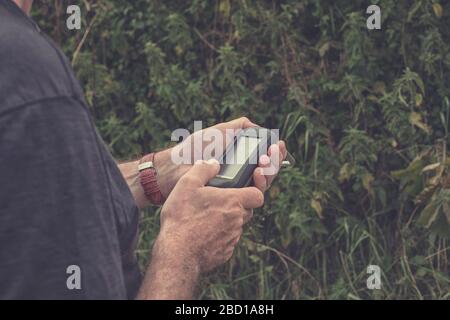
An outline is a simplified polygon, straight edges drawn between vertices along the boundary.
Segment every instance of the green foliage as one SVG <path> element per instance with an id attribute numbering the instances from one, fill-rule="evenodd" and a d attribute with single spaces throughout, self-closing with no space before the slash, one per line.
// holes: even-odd
<path id="1" fill-rule="evenodd" d="M 57 22 L 66 17 L 51 4 L 36 3 L 34 16 L 74 61 L 74 67 L 83 86 L 99 129 L 116 157 L 128 158 L 169 145 L 171 130 L 181 127 L 191 128 L 195 119 L 211 124 L 244 115 L 269 128 L 283 128 L 283 137 L 297 160 L 296 167 L 283 172 L 268 193 L 265 207 L 257 212 L 231 262 L 202 280 L 200 298 L 351 299 L 368 298 L 377 299 L 450 299 L 449 254 L 450 212 L 449 133 L 450 57 L 450 2 L 442 0 L 395 1 L 391 0 L 366 1 L 286 0 L 282 1 L 206 0 L 183 1 L 179 0 L 93 1 L 80 1 L 84 15 L 82 32 L 67 31 Z M 158 231 L 158 215 L 150 209 L 143 217 L 139 256 L 145 265 L 151 244 Z M 367 31 L 365 8 L 371 4 L 379 4 L 382 11 L 382 31 Z M 377 263 L 383 271 L 382 290 L 366 289 L 366 266 Z"/>

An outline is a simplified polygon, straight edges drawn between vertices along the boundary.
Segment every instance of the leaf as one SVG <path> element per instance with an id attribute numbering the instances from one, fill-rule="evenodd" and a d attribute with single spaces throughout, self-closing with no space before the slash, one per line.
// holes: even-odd
<path id="1" fill-rule="evenodd" d="M 445 217 L 444 214 L 439 214 L 441 215 L 438 215 L 435 221 L 432 225 L 430 229 L 433 233 L 439 236 L 447 238 L 450 238 L 450 224 Z"/>
<path id="2" fill-rule="evenodd" d="M 369 173 L 365 173 L 362 177 L 362 183 L 365 189 L 371 194 L 373 194 L 372 181 L 373 183 L 374 179 L 373 175 Z"/>
<path id="3" fill-rule="evenodd" d="M 352 167 L 350 163 L 345 163 L 341 168 L 339 174 L 339 180 L 341 183 L 348 180 L 355 174 L 355 170 L 353 166 Z"/>
<path id="4" fill-rule="evenodd" d="M 252 263 L 257 263 L 262 259 L 258 256 L 253 254 L 249 256 L 250 261 L 254 262 Z"/>
<path id="5" fill-rule="evenodd" d="M 184 51 L 182 47 L 178 45 L 175 47 L 175 52 L 177 56 L 181 56 L 182 55 Z"/>
<path id="6" fill-rule="evenodd" d="M 422 94 L 423 95 L 425 95 L 425 86 L 423 81 L 420 77 L 419 75 L 415 74 L 417 76 L 414 79 Z"/>
<path id="7" fill-rule="evenodd" d="M 284 138 L 285 139 L 289 138 L 295 131 L 300 124 L 301 123 L 306 120 L 306 117 L 302 116 L 303 115 L 299 112 L 293 112 L 288 114 L 284 123 L 282 130 L 282 134 Z"/>
<path id="8" fill-rule="evenodd" d="M 375 93 L 381 94 L 381 95 L 386 93 L 386 87 L 385 83 L 380 81 L 376 81 L 374 84 L 373 89 Z"/>
<path id="9" fill-rule="evenodd" d="M 432 201 L 422 210 L 418 219 L 417 223 L 422 226 L 429 228 L 431 225 L 436 219 L 439 213 L 438 206 L 434 201 Z"/>
<path id="10" fill-rule="evenodd" d="M 438 184 L 433 184 L 428 186 L 419 193 L 414 200 L 414 202 L 416 205 L 420 205 L 427 201 L 432 197 L 438 186 Z"/>
<path id="11" fill-rule="evenodd" d="M 390 144 L 393 148 L 395 148 L 399 145 L 398 144 L 396 140 L 392 138 L 392 139 L 389 140 Z"/>
<path id="12" fill-rule="evenodd" d="M 415 178 L 415 177 L 420 170 L 422 170 L 424 163 L 423 159 L 421 157 L 417 157 L 412 161 L 411 161 L 407 168 L 399 170 L 393 171 L 391 172 L 391 176 L 397 179 L 404 179 L 404 178 L 408 179 Z"/>
<path id="13" fill-rule="evenodd" d="M 409 164 L 407 168 L 399 170 L 393 171 L 391 172 L 391 176 L 396 179 L 399 179 L 401 183 L 401 190 L 402 195 L 407 196 L 412 196 L 414 197 L 422 190 L 423 186 L 422 180 L 421 171 L 425 164 L 424 160 L 422 159 L 423 155 L 417 157 Z"/>
<path id="14" fill-rule="evenodd" d="M 416 276 L 420 277 L 424 277 L 428 272 L 428 269 L 424 268 L 418 268 L 417 273 L 416 271 Z"/>
<path id="15" fill-rule="evenodd" d="M 422 106 L 423 101 L 423 97 L 422 94 L 419 93 L 415 95 L 415 103 L 416 107 L 418 107 Z"/>
<path id="16" fill-rule="evenodd" d="M 325 55 L 328 51 L 330 47 L 330 43 L 328 42 L 324 43 L 319 49 L 319 53 L 320 57 L 324 57 Z"/>
<path id="17" fill-rule="evenodd" d="M 426 166 L 422 169 L 422 173 L 429 171 L 435 170 L 436 169 L 440 167 L 441 163 L 438 162 L 438 163 L 431 164 Z"/>
<path id="18" fill-rule="evenodd" d="M 386 191 L 382 188 L 377 188 L 376 191 L 378 198 L 383 207 L 385 207 L 387 203 L 387 198 Z"/>
<path id="19" fill-rule="evenodd" d="M 418 256 L 415 256 L 409 261 L 413 264 L 417 266 L 422 266 L 427 264 L 427 262 L 426 257 L 421 255 L 416 255 Z"/>
<path id="20" fill-rule="evenodd" d="M 228 18 L 230 15 L 231 9 L 230 0 L 221 0 L 219 6 L 219 11 L 224 17 Z"/>
<path id="21" fill-rule="evenodd" d="M 269 190 L 269 197 L 272 199 L 277 199 L 278 195 L 279 195 L 280 191 L 279 187 L 277 185 L 273 185 Z"/>
<path id="22" fill-rule="evenodd" d="M 410 123 L 419 128 L 428 134 L 432 133 L 430 128 L 427 124 L 423 122 L 421 113 L 416 112 L 411 112 L 409 118 Z"/>
<path id="23" fill-rule="evenodd" d="M 312 198 L 310 203 L 311 207 L 315 210 L 318 215 L 320 219 L 323 219 L 323 213 L 322 215 L 323 209 L 321 205 L 320 201 L 313 198 Z"/>
<path id="24" fill-rule="evenodd" d="M 443 212 L 446 218 L 448 224 L 450 225 L 450 204 L 448 202 L 444 202 L 446 203 L 443 203 Z"/>
<path id="25" fill-rule="evenodd" d="M 422 1 L 418 1 L 414 7 L 410 10 L 408 14 L 407 19 L 408 22 L 412 21 L 412 20 L 414 16 L 420 8 L 422 5 Z"/>
<path id="26" fill-rule="evenodd" d="M 443 9 L 441 5 L 438 3 L 434 3 L 433 6 L 433 10 L 435 14 L 438 18 L 441 18 L 443 13 Z"/>

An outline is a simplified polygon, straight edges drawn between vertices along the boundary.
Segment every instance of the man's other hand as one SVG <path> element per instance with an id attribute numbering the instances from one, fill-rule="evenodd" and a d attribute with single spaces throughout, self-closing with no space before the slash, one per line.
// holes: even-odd
<path id="1" fill-rule="evenodd" d="M 244 223 L 252 217 L 252 209 L 262 206 L 264 201 L 263 193 L 258 188 L 252 187 L 236 189 L 220 189 L 204 185 L 218 173 L 220 166 L 216 160 L 209 161 L 199 161 L 186 172 L 176 185 L 161 210 L 161 228 L 152 251 L 151 262 L 138 296 L 139 299 L 192 299 L 197 281 L 200 273 L 209 271 L 229 260 L 241 236 Z"/>
<path id="2" fill-rule="evenodd" d="M 162 209 L 161 216 L 161 230 L 157 242 L 164 242 L 171 247 L 174 253 L 185 256 L 187 260 L 197 264 L 202 272 L 210 270 L 230 259 L 242 233 L 243 224 L 251 218 L 253 208 L 262 207 L 264 200 L 264 195 L 260 190 L 254 187 L 235 189 L 220 189 L 204 185 L 218 173 L 220 167 L 216 159 L 207 161 L 198 161 L 179 181 L 170 195 Z"/>

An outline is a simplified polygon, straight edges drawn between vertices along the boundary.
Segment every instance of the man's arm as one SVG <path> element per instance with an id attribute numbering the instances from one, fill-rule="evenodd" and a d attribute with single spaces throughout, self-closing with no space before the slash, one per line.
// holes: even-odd
<path id="1" fill-rule="evenodd" d="M 197 261 L 185 254 L 187 251 L 185 247 L 186 243 L 172 239 L 160 233 L 153 247 L 150 263 L 145 274 L 145 277 L 137 298 L 146 300 L 151 299 L 192 299 L 196 284 L 199 278 L 200 268 Z M 174 177 L 178 169 L 171 165 L 170 156 L 170 150 L 163 150 L 155 156 L 155 165 L 158 169 L 158 183 L 163 194 L 166 198 L 179 179 Z M 143 208 L 152 204 L 146 197 L 139 180 L 139 173 L 138 168 L 139 160 L 119 164 L 119 168 L 127 183 L 139 208 Z"/>
<path id="2" fill-rule="evenodd" d="M 178 181 L 192 166 L 187 164 L 179 165 L 174 164 L 171 158 L 172 149 L 166 149 L 155 154 L 154 163 L 157 173 L 157 182 L 164 197 L 167 198 L 171 191 L 175 186 Z M 140 184 L 138 168 L 139 160 L 119 164 L 119 168 L 127 183 L 139 208 L 143 208 L 151 205 L 150 201 L 145 197 L 144 192 Z M 259 162 L 259 167 L 265 167 L 270 166 L 271 161 L 276 159 L 276 163 L 280 164 L 286 157 L 287 151 L 284 141 L 279 141 L 269 148 L 269 157 L 263 155 Z M 246 118 L 242 117 L 228 122 L 221 123 L 209 128 L 206 128 L 204 132 L 210 129 L 217 129 L 223 132 L 225 138 L 227 128 L 237 130 L 251 127 L 256 125 Z M 267 176 L 263 175 L 260 170 L 256 169 L 254 175 L 254 183 L 257 188 L 264 192 L 270 185 L 275 177 L 275 175 Z M 195 148 L 193 134 L 181 143 L 188 144 L 191 148 Z M 209 144 L 205 144 L 201 147 L 203 149 Z M 198 130 L 195 134 L 202 134 Z M 213 143 L 217 143 L 215 140 Z"/>
<path id="3" fill-rule="evenodd" d="M 164 197 L 167 198 L 169 194 L 181 176 L 185 173 L 186 169 L 176 165 L 171 161 L 170 156 L 171 149 L 166 149 L 156 153 L 154 159 L 154 165 L 157 171 L 157 182 Z M 141 209 L 151 205 L 150 201 L 146 197 L 143 189 L 140 183 L 138 167 L 140 159 L 120 164 L 118 166 L 129 187 L 138 207 Z"/>
<path id="4" fill-rule="evenodd" d="M 0 115 L 0 176 L 2 182 L 0 186 L 0 299 L 125 299 L 127 294 L 122 265 L 119 237 L 113 212 L 113 198 L 109 187 L 99 143 L 87 112 L 79 102 L 69 97 L 60 97 L 41 100 Z M 71 287 L 67 270 L 74 265 L 79 268 L 79 286 Z"/>
<path id="5" fill-rule="evenodd" d="M 184 253 L 188 252 L 182 247 L 185 245 L 169 239 L 164 239 L 160 235 L 156 241 L 152 251 L 151 262 L 146 272 L 145 277 L 138 294 L 138 299 L 150 300 L 159 299 L 175 299 L 180 300 L 193 299 L 195 289 L 200 273 L 200 268 L 197 261 Z"/>
<path id="6" fill-rule="evenodd" d="M 263 193 L 255 187 L 236 189 L 221 189 L 210 187 L 204 185 L 219 172 L 219 165 L 217 161 L 203 161 L 196 164 L 180 179 L 161 210 L 161 229 L 152 252 L 152 258 L 138 295 L 138 299 L 193 299 L 195 288 L 200 273 L 209 271 L 230 259 L 242 233 L 243 224 L 251 215 L 251 209 L 262 206 L 264 199 Z"/>
<path id="7" fill-rule="evenodd" d="M 265 191 L 273 180 L 275 176 L 264 176 L 260 170 L 255 170 L 254 175 L 255 185 L 260 191 L 255 188 L 246 188 L 234 190 L 235 194 L 227 196 L 228 191 L 220 190 L 213 188 L 205 188 L 208 196 L 203 199 L 196 194 L 190 197 L 185 197 L 190 191 L 181 189 L 181 194 L 173 195 L 170 191 L 186 187 L 184 183 L 176 184 L 186 174 L 188 178 L 193 176 L 197 179 L 208 171 L 205 167 L 202 172 L 197 172 L 200 166 L 182 165 L 176 166 L 171 160 L 172 148 L 156 153 L 154 163 L 157 173 L 157 181 L 163 195 L 167 200 L 161 212 L 161 231 L 154 245 L 150 264 L 138 295 L 138 299 L 192 299 L 201 270 L 207 270 L 229 259 L 242 231 L 242 223 L 248 221 L 252 214 L 247 208 L 253 208 L 263 204 L 257 200 L 263 198 L 261 191 Z M 140 184 L 138 168 L 139 160 L 118 165 L 119 169 L 127 182 L 137 204 L 141 209 L 151 204 L 146 197 Z M 269 149 L 269 156 L 260 159 L 260 167 L 269 166 L 273 157 L 285 159 L 286 149 L 284 142 L 280 141 Z M 243 128 L 254 125 L 245 118 L 242 118 L 215 126 L 221 130 Z M 224 215 L 239 213 L 245 211 L 238 220 L 242 221 L 236 232 L 235 225 L 228 225 L 223 221 Z M 250 201 L 245 202 L 245 206 L 238 202 L 237 208 L 229 208 L 230 199 L 241 199 L 250 192 Z M 178 232 L 167 232 L 167 228 L 163 227 L 166 220 L 172 221 L 172 225 Z M 177 219 L 167 219 L 166 216 L 173 216 L 175 211 L 178 215 Z M 218 172 L 218 165 L 217 172 L 213 173 L 204 180 L 204 184 Z M 189 139 L 182 143 L 191 144 L 193 139 Z M 189 175 L 189 170 L 193 170 L 196 174 Z M 234 234 L 234 238 L 229 238 L 230 234 Z M 277 159 L 277 163 L 281 164 L 281 160 Z"/>

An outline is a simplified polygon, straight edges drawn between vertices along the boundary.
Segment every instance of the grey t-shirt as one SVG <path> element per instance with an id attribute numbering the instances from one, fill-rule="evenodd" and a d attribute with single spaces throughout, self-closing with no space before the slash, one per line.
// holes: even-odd
<path id="1" fill-rule="evenodd" d="M 137 234 L 139 213 L 129 189 L 112 157 L 96 131 L 89 114 L 81 88 L 76 80 L 66 57 L 11 0 L 0 0 L 0 299 L 119 299 L 134 298 L 140 282 L 140 274 L 133 251 Z M 80 275 L 81 289 L 77 289 L 75 279 L 69 277 L 75 274 Z M 72 269 L 67 269 L 73 265 L 79 267 L 80 274 Z"/>

